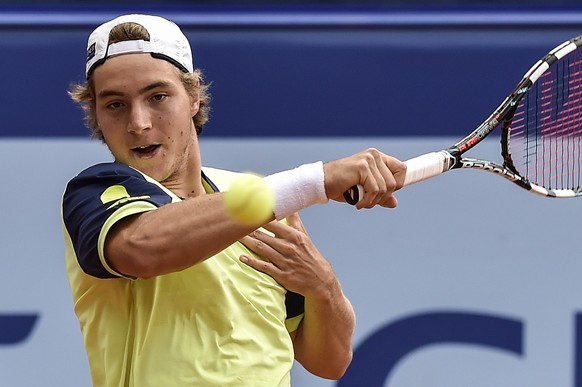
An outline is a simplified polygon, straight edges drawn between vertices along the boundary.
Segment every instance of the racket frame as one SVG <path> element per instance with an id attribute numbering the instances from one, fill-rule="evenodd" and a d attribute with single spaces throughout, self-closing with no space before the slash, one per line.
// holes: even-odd
<path id="1" fill-rule="evenodd" d="M 556 62 L 575 50 L 582 45 L 582 34 L 557 46 L 531 67 L 514 89 L 503 101 L 495 111 L 480 125 L 469 134 L 449 148 L 419 156 L 406 161 L 407 169 L 404 186 L 414 184 L 453 169 L 470 168 L 483 170 L 500 175 L 527 190 L 542 196 L 564 198 L 582 195 L 581 188 L 575 191 L 570 189 L 548 189 L 530 182 L 519 174 L 512 161 L 509 141 L 513 116 L 520 102 L 524 96 L 541 76 Z M 461 156 L 473 148 L 497 128 L 502 123 L 501 136 L 501 153 L 503 160 L 503 166 L 491 161 L 474 158 L 466 158 Z M 362 186 L 354 186 L 344 194 L 345 201 L 354 206 L 363 196 L 364 191 Z"/>

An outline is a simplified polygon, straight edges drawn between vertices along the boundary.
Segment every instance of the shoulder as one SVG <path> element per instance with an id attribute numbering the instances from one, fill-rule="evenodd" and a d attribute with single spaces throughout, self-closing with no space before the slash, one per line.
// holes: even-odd
<path id="1" fill-rule="evenodd" d="M 80 187 L 93 187 L 106 188 L 113 185 L 121 185 L 128 189 L 135 187 L 142 189 L 149 186 L 156 190 L 166 190 L 163 186 L 145 174 L 127 165 L 115 162 L 97 164 L 87 168 L 71 179 L 68 184 L 68 190 Z"/>
<path id="2" fill-rule="evenodd" d="M 110 162 L 106 163 L 100 163 L 89 167 L 82 171 L 76 176 L 72 180 L 80 179 L 97 177 L 118 176 L 135 176 L 137 177 L 144 176 L 141 172 L 124 164 L 119 163 L 115 162 Z"/>
<path id="3" fill-rule="evenodd" d="M 160 184 L 151 178 L 135 169 L 123 164 L 112 162 L 114 163 L 103 163 L 94 165 L 82 171 L 67 184 L 63 197 L 63 203 L 65 207 L 74 206 L 82 202 L 94 201 L 98 204 L 125 198 L 142 199 L 153 202 L 157 207 L 177 199 L 173 194 Z"/>

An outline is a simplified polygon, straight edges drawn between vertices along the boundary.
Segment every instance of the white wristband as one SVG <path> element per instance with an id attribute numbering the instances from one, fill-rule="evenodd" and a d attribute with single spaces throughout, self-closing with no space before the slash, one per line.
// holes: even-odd
<path id="1" fill-rule="evenodd" d="M 324 204 L 328 202 L 328 198 L 325 191 L 323 162 L 319 161 L 311 164 L 306 164 L 291 170 L 279 172 L 265 177 L 266 183 L 270 186 L 274 193 L 275 197 L 275 205 L 274 214 L 276 219 L 280 220 L 291 214 L 315 204 Z"/>

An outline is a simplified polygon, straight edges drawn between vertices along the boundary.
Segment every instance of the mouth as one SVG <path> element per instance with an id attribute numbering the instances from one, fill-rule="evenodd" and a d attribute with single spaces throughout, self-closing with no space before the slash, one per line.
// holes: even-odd
<path id="1" fill-rule="evenodd" d="M 136 147 L 131 149 L 132 151 L 140 156 L 153 156 L 156 151 L 156 150 L 160 148 L 160 144 L 152 144 L 154 145 L 149 145 Z"/>

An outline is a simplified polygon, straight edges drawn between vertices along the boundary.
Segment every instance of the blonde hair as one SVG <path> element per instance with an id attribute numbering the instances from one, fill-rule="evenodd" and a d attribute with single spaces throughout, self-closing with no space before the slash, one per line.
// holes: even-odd
<path id="1" fill-rule="evenodd" d="M 192 118 L 198 134 L 200 134 L 204 125 L 209 120 L 210 102 L 209 85 L 204 84 L 202 71 L 196 68 L 193 73 L 183 72 L 176 66 L 176 71 L 179 75 L 181 81 L 191 99 L 199 102 L 199 109 L 196 115 Z M 72 100 L 79 104 L 84 112 L 85 116 L 85 124 L 92 131 L 91 137 L 104 140 L 103 135 L 99 127 L 96 116 L 96 105 L 94 85 L 90 74 L 88 80 L 82 83 L 72 85 L 69 90 L 68 93 Z M 109 44 L 115 43 L 128 40 L 144 40 L 149 41 L 149 34 L 145 28 L 138 24 L 129 22 L 121 24 L 113 28 L 110 33 L 109 40 Z"/>

